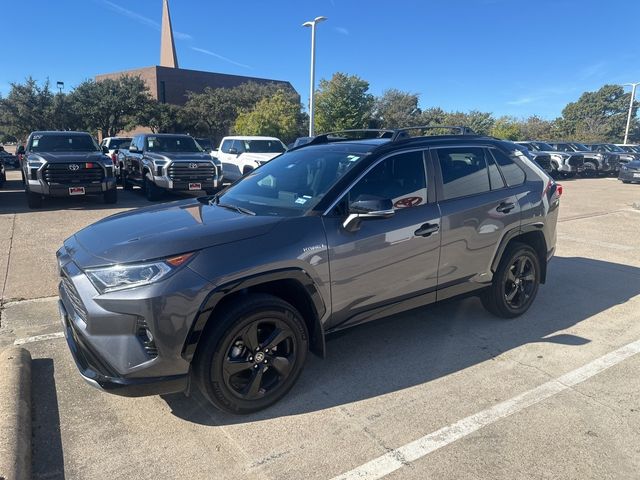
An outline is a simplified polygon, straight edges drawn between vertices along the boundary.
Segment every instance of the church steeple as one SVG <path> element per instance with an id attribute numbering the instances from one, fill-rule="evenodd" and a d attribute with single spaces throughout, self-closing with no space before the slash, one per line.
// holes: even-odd
<path id="1" fill-rule="evenodd" d="M 168 0 L 163 0 L 162 28 L 161 33 L 161 46 L 160 65 L 165 67 L 178 68 L 178 62 L 175 47 L 171 19 L 169 9 Z"/>

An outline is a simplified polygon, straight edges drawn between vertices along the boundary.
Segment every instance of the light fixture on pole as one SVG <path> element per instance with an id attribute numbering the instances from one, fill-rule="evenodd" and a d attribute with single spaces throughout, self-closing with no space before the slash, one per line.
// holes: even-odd
<path id="1" fill-rule="evenodd" d="M 632 87 L 631 97 L 628 114 L 625 132 L 624 141 L 623 143 L 626 144 L 628 143 L 628 137 L 633 109 L 633 105 L 635 100 L 635 94 L 636 88 L 640 83 L 640 82 L 635 83 L 627 83 L 623 85 Z"/>
<path id="2" fill-rule="evenodd" d="M 311 42 L 311 61 L 310 84 L 309 111 L 309 135 L 310 137 L 314 136 L 314 105 L 315 83 L 315 45 L 316 25 L 321 22 L 327 20 L 328 17 L 320 16 L 313 19 L 315 20 L 305 22 L 302 26 L 307 27 L 311 27 L 312 31 Z"/>
<path id="3" fill-rule="evenodd" d="M 59 93 L 62 93 L 62 91 L 64 88 L 64 82 L 60 81 L 57 81 L 57 88 L 59 89 Z"/>

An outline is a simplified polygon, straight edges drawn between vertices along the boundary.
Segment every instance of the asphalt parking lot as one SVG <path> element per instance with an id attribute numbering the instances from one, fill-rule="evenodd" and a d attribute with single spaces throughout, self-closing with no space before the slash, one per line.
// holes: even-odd
<path id="1" fill-rule="evenodd" d="M 640 211 L 631 206 L 640 200 L 640 185 L 624 185 L 612 178 L 565 180 L 556 255 L 534 305 L 522 318 L 506 321 L 488 315 L 475 298 L 452 301 L 358 327 L 329 340 L 326 360 L 310 357 L 300 380 L 285 400 L 259 414 L 242 417 L 225 415 L 208 406 L 199 394 L 130 399 L 104 394 L 82 382 L 62 336 L 56 303 L 57 279 L 55 252 L 66 236 L 106 215 L 148 204 L 140 192 L 122 192 L 115 209 L 94 198 L 49 201 L 42 210 L 28 211 L 16 171 L 9 170 L 9 181 L 0 192 L 0 290 L 3 303 L 0 320 L 0 346 L 22 343 L 33 355 L 33 473 L 35 479 L 169 478 L 234 479 L 245 477 L 284 479 L 381 478 L 414 479 L 537 478 L 570 479 L 638 479 L 640 470 L 640 339 Z"/>

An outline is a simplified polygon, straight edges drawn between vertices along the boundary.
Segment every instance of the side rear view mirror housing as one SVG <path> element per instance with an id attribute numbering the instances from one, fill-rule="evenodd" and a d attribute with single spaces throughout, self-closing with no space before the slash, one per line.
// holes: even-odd
<path id="1" fill-rule="evenodd" d="M 366 219 L 383 219 L 392 217 L 395 213 L 391 199 L 385 199 L 374 197 L 361 196 L 349 205 L 349 213 L 343 224 L 343 228 L 348 231 L 357 231 L 360 227 L 361 220 Z"/>

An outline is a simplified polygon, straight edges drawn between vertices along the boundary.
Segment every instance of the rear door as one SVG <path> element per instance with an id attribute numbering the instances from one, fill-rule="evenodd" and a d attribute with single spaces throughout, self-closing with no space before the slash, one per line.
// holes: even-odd
<path id="1" fill-rule="evenodd" d="M 453 145 L 430 149 L 438 180 L 438 201 L 442 215 L 441 230 L 442 240 L 440 262 L 438 272 L 438 301 L 477 288 L 480 284 L 491 280 L 490 266 L 500 241 L 507 231 L 520 226 L 521 210 L 518 200 L 518 181 L 524 183 L 525 173 L 508 158 L 504 168 L 514 179 L 510 188 L 497 164 L 497 157 L 504 163 L 506 155 L 496 149 L 479 145 L 461 146 Z"/>
<path id="2" fill-rule="evenodd" d="M 431 178 L 426 172 L 423 150 L 415 150 L 392 155 L 379 161 L 360 178 L 324 220 L 329 254 L 333 314 L 330 329 L 362 322 L 434 301 L 437 284 L 437 271 L 440 243 L 439 225 L 440 215 Z M 357 231 L 346 231 L 343 225 L 351 201 L 373 197 L 393 200 L 394 216 L 383 219 L 363 219 Z"/>

